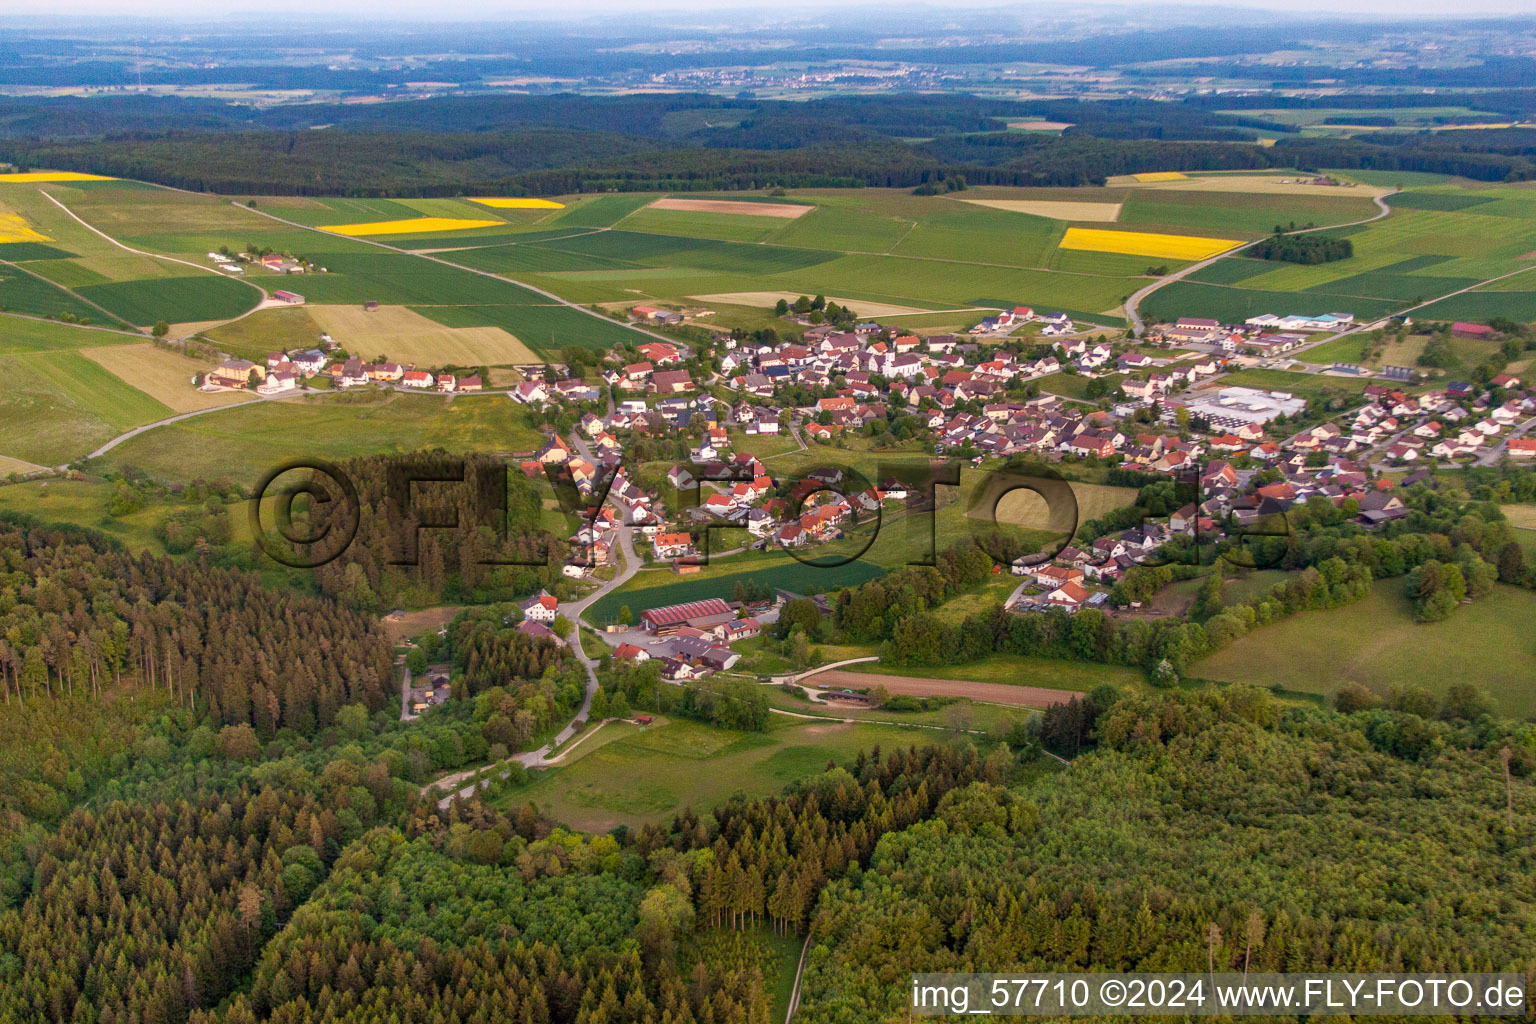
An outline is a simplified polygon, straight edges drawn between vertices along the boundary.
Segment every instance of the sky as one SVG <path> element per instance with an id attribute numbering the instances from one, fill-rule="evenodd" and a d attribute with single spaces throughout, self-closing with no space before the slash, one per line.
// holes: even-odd
<path id="1" fill-rule="evenodd" d="M 763 0 L 584 0 L 577 5 L 543 0 L 441 0 L 425 6 L 417 0 L 330 0 L 321 7 L 309 0 L 262 0 L 256 5 L 237 2 L 226 5 L 209 4 L 206 0 L 49 0 L 44 9 L 36 0 L 0 0 L 0 16 L 40 16 L 197 17 L 200 21 L 224 15 L 236 20 L 286 11 L 341 18 L 423 20 L 563 20 L 567 17 L 586 18 L 605 11 L 658 16 L 662 11 L 704 16 L 726 9 L 771 9 Z M 1445 17 L 1531 15 L 1531 0 L 1457 0 L 1453 5 L 1441 0 L 1176 0 L 1181 5 L 1347 17 Z M 825 0 L 816 4 L 772 5 L 780 10 L 813 16 L 817 10 L 866 8 L 879 10 L 870 0 Z M 1053 10 L 1074 5 L 1133 8 L 1142 13 L 1167 8 L 1167 0 L 1071 0 L 1067 5 L 1051 4 Z M 939 8 L 1029 7 L 1004 0 L 946 0 Z"/>

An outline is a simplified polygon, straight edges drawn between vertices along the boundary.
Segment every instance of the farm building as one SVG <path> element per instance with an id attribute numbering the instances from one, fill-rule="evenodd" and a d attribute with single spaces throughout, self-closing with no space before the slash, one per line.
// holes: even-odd
<path id="1" fill-rule="evenodd" d="M 727 602 L 717 597 L 703 600 L 649 609 L 642 613 L 640 623 L 643 630 L 658 635 L 671 635 L 687 625 L 704 629 L 735 618 L 735 612 Z"/>
<path id="2" fill-rule="evenodd" d="M 286 290 L 276 290 L 271 293 L 272 298 L 281 302 L 291 304 L 301 304 L 305 301 L 302 295 Z"/>

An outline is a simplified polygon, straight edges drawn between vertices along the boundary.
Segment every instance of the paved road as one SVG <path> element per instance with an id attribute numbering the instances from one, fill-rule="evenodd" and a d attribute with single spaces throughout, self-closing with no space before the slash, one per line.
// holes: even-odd
<path id="1" fill-rule="evenodd" d="M 516 753 L 509 759 L 530 768 L 543 767 L 550 763 L 549 752 L 571 738 L 588 719 L 593 698 L 598 688 L 596 659 L 588 656 L 582 647 L 581 618 L 588 607 L 605 595 L 627 583 L 642 566 L 633 548 L 632 527 L 622 526 L 617 529 L 625 564 L 613 578 L 580 600 L 562 606 L 560 610 L 575 625 L 568 639 L 573 654 L 586 670 L 588 681 L 582 705 L 571 720 L 550 742 L 535 750 Z M 471 798 L 482 783 L 476 782 L 459 789 L 438 801 L 439 808 L 447 810 L 455 797 Z M 434 786 L 453 785 L 481 771 L 483 767 L 454 774 L 438 781 Z M 572 441 L 580 441 L 573 432 Z"/>
<path id="2" fill-rule="evenodd" d="M 1507 450 L 1509 441 L 1522 437 L 1536 425 L 1536 418 L 1531 418 L 1516 426 L 1507 437 L 1501 439 L 1501 443 L 1491 448 L 1486 452 L 1478 456 L 1476 464 L 1480 466 L 1491 466 L 1497 463 L 1502 456 Z"/>
<path id="3" fill-rule="evenodd" d="M 1165 286 L 1216 262 L 1252 244 L 1252 241 L 1246 241 L 1229 249 L 1163 277 L 1135 292 L 1125 303 L 1126 317 L 1135 335 L 1139 337 L 1144 333 L 1145 325 L 1139 313 L 1139 305 L 1147 296 Z M 1380 211 L 1376 215 L 1359 221 L 1300 230 L 1291 234 L 1301 234 L 1316 231 L 1329 230 L 1369 223 L 1383 218 L 1391 214 L 1391 208 L 1385 201 L 1386 196 L 1374 196 L 1374 200 Z"/>

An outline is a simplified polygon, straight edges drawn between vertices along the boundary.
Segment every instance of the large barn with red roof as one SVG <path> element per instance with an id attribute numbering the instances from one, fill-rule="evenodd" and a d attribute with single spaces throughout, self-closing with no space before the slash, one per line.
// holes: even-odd
<path id="1" fill-rule="evenodd" d="M 735 618 L 736 612 L 724 599 L 712 598 L 703 600 L 649 609 L 642 613 L 640 625 L 648 632 L 660 635 L 670 634 L 685 626 L 695 626 L 706 628 Z"/>

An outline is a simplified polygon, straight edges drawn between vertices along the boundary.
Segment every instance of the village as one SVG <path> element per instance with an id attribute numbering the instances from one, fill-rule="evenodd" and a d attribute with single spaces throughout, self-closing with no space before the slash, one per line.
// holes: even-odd
<path id="1" fill-rule="evenodd" d="M 1196 317 L 1153 326 L 1144 340 L 1080 333 L 1070 319 L 1021 306 L 986 318 L 967 334 L 916 334 L 868 321 L 844 329 L 812 323 L 793 341 L 713 333 L 706 344 L 648 340 L 606 353 L 596 379 L 572 378 L 561 365 L 519 367 L 517 382 L 489 390 L 480 376 L 358 360 L 324 336 L 314 349 L 270 354 L 265 365 L 227 359 L 200 384 L 280 395 L 318 379 L 338 389 L 369 386 L 503 397 L 542 413 L 564 411 L 575 425 L 566 435 L 547 429 L 542 447 L 514 457 L 527 477 L 570 483 L 586 507 L 562 572 L 573 580 L 611 579 L 623 552 L 684 577 L 735 551 L 711 551 L 709 534 L 722 528 L 746 531 L 745 550 L 798 550 L 845 540 L 874 514 L 930 510 L 931 489 L 894 477 L 854 484 L 857 475 L 826 467 L 790 480 L 752 450 L 762 441 L 841 450 L 873 444 L 982 471 L 1018 461 L 1055 467 L 1109 467 L 1178 483 L 1189 498 L 1170 514 L 1096 536 L 1068 536 L 1056 549 L 1018 556 L 1006 569 L 1022 579 L 1005 604 L 1015 614 L 1094 607 L 1134 616 L 1140 603 L 1117 609 L 1109 601 L 1116 581 L 1176 540 L 1198 548 L 1256 528 L 1295 505 L 1323 500 L 1370 528 L 1407 514 L 1398 491 L 1442 463 L 1536 457 L 1536 401 L 1518 377 L 1502 373 L 1480 385 L 1455 380 L 1430 386 L 1412 369 L 1387 366 L 1343 404 L 1224 381 L 1246 369 L 1288 366 L 1319 338 L 1365 327 L 1340 314 L 1256 316 L 1236 326 Z M 619 660 L 660 660 L 666 680 L 680 682 L 732 668 L 739 657 L 730 645 L 757 635 L 792 593 L 750 603 L 717 598 L 637 610 L 638 623 L 606 623 L 605 637 Z M 661 478 L 643 474 L 625 458 L 639 439 L 667 440 L 679 456 Z M 519 630 L 556 640 L 557 599 L 541 593 L 525 603 Z M 1357 366 L 1308 366 L 1314 376 L 1349 380 L 1367 373 Z M 1075 378 L 1083 384 L 1080 398 L 1044 389 L 1041 383 Z M 1491 328 L 1457 323 L 1454 329 L 1477 337 Z M 659 324 L 654 310 L 640 306 L 631 316 Z M 440 686 L 423 703 L 445 698 Z"/>

